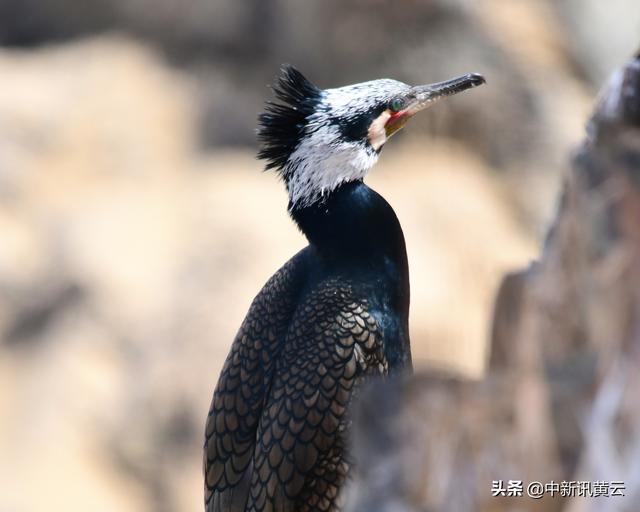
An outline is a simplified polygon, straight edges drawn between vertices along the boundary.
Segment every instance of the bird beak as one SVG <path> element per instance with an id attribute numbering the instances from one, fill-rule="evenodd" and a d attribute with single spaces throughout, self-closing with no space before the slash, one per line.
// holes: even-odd
<path id="1" fill-rule="evenodd" d="M 453 95 L 486 83 L 486 81 L 482 75 L 476 73 L 472 73 L 442 82 L 412 87 L 406 97 L 406 107 L 398 112 L 392 113 L 385 126 L 386 132 L 388 137 L 404 126 L 410 117 L 444 97 Z"/>
<path id="2" fill-rule="evenodd" d="M 413 99 L 409 101 L 407 110 L 409 115 L 413 115 L 438 100 L 444 97 L 453 95 L 478 86 L 486 82 L 482 75 L 473 73 L 442 82 L 420 86 L 413 87 L 410 94 Z"/>

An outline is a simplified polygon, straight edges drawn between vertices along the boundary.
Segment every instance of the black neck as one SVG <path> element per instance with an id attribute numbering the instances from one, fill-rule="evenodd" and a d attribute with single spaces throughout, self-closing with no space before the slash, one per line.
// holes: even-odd
<path id="1" fill-rule="evenodd" d="M 360 181 L 344 184 L 324 198 L 322 202 L 303 208 L 290 208 L 291 215 L 309 240 L 312 256 L 319 265 L 311 265 L 312 270 L 309 276 L 311 280 L 330 275 L 349 279 L 362 296 L 367 299 L 369 308 L 375 314 L 385 340 L 384 349 L 391 368 L 411 368 L 408 328 L 409 300 L 410 293 L 407 258 L 403 233 L 398 220 L 391 206 L 378 194 Z"/>
<path id="2" fill-rule="evenodd" d="M 290 213 L 313 247 L 323 256 L 328 259 L 346 263 L 355 261 L 359 264 L 374 263 L 382 259 L 396 261 L 401 266 L 406 265 L 406 253 L 404 239 L 400 225 L 394 211 L 384 198 L 360 181 L 344 184 L 313 205 L 300 208 L 290 206 Z"/>

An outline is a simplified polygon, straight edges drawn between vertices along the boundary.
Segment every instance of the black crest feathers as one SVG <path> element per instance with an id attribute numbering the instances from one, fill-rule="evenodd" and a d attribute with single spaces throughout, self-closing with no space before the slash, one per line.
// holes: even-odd
<path id="1" fill-rule="evenodd" d="M 296 148 L 303 137 L 308 118 L 314 111 L 320 99 L 321 90 L 307 79 L 300 71 L 289 65 L 284 65 L 273 87 L 274 95 L 278 101 L 267 101 L 265 111 L 258 117 L 258 139 L 261 146 L 257 157 L 266 161 L 266 170 L 283 168 L 291 154 Z"/>

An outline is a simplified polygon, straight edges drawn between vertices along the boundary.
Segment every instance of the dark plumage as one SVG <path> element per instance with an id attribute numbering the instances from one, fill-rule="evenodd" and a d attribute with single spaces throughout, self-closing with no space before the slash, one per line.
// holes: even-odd
<path id="1" fill-rule="evenodd" d="M 292 67 L 288 66 L 283 68 L 283 72 L 273 87 L 273 91 L 279 102 L 267 101 L 264 113 L 260 114 L 259 119 L 258 140 L 262 144 L 257 157 L 266 161 L 266 169 L 283 169 L 289 156 L 304 136 L 308 117 L 314 113 L 320 101 L 321 90 L 312 83 L 297 70 Z"/>
<path id="2" fill-rule="evenodd" d="M 337 89 L 320 90 L 292 68 L 285 69 L 274 92 L 281 103 L 269 103 L 260 118 L 261 158 L 267 159 L 267 168 L 279 169 L 290 193 L 290 215 L 309 240 L 309 245 L 287 262 L 265 285 L 253 302 L 234 341 L 218 381 L 207 420 L 204 461 L 206 510 L 210 512 L 273 511 L 338 511 L 342 488 L 351 466 L 346 446 L 349 427 L 349 406 L 364 380 L 411 369 L 408 326 L 409 282 L 404 237 L 396 215 L 385 199 L 361 182 L 387 137 L 398 129 L 398 116 L 409 116 L 437 96 L 424 97 L 424 90 L 386 79 Z M 389 103 L 402 94 L 403 102 L 394 102 L 407 110 L 390 110 Z M 477 84 L 478 77 L 468 78 L 460 90 Z M 361 126 L 346 135 L 343 127 Z"/>

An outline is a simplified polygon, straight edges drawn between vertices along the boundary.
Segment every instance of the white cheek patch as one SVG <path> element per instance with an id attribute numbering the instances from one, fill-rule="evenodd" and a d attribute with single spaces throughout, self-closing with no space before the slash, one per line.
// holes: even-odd
<path id="1" fill-rule="evenodd" d="M 336 126 L 324 125 L 314 130 L 308 137 L 307 136 L 290 156 L 285 171 L 289 171 L 290 177 L 287 183 L 291 204 L 302 206 L 310 205 L 343 183 L 364 178 L 370 169 L 377 162 L 378 154 L 364 143 L 342 141 L 342 135 Z"/>
<path id="2" fill-rule="evenodd" d="M 391 115 L 389 111 L 385 109 L 371 124 L 368 131 L 368 141 L 377 152 L 387 140 L 385 126 Z"/>

